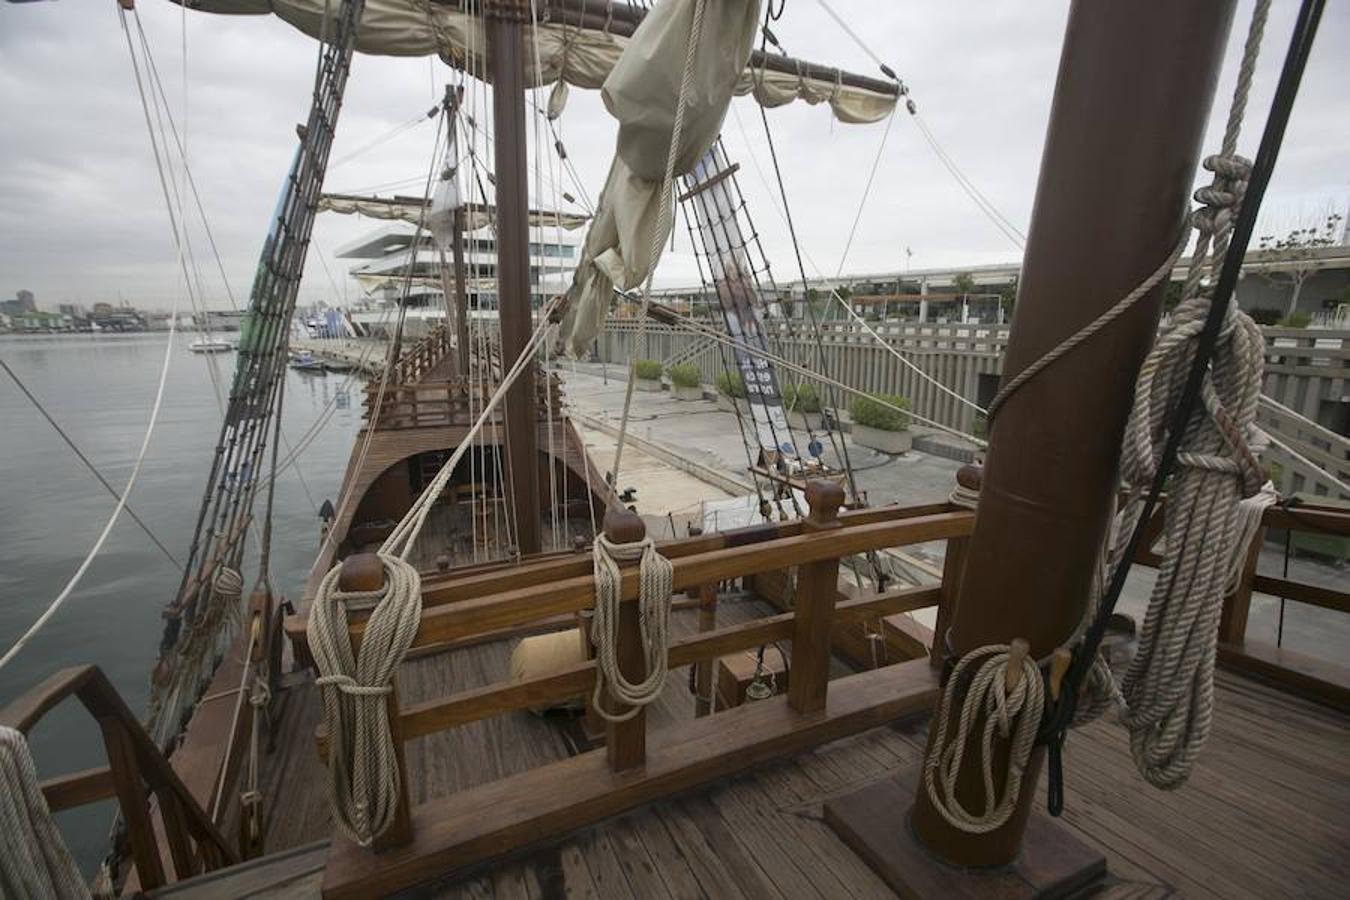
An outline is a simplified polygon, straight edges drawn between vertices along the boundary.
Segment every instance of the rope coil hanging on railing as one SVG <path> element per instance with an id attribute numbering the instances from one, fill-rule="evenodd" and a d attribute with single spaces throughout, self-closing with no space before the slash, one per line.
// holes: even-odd
<path id="1" fill-rule="evenodd" d="M 419 573 L 411 564 L 393 555 L 379 554 L 384 582 L 377 590 L 342 590 L 339 582 L 343 569 L 337 566 L 323 577 L 311 610 L 308 631 L 311 650 L 320 675 L 316 680 L 322 695 L 329 740 L 328 761 L 330 794 L 335 819 L 346 836 L 366 847 L 392 824 L 398 810 L 400 790 L 396 751 L 388 717 L 387 697 L 393 689 L 393 678 L 417 631 L 422 608 Z M 349 631 L 348 611 L 372 607 L 357 654 L 353 655 Z"/>
<path id="2" fill-rule="evenodd" d="M 597 674 L 592 706 L 600 716 L 610 722 L 622 722 L 630 719 L 658 697 L 664 685 L 667 666 L 669 623 L 673 583 L 673 565 L 655 549 L 651 537 L 627 543 L 615 542 L 602 533 L 596 536 L 593 548 L 595 587 L 595 604 L 590 634 L 596 648 Z M 619 563 L 639 561 L 639 627 L 646 668 L 646 676 L 639 682 L 630 682 L 623 674 L 618 663 L 619 627 L 619 609 L 622 598 L 622 572 Z M 606 694 L 613 700 L 630 708 L 622 712 L 609 712 L 601 701 Z"/>

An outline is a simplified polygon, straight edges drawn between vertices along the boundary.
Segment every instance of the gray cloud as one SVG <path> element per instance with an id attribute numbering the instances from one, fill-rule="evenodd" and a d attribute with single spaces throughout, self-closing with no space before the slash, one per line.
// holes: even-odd
<path id="1" fill-rule="evenodd" d="M 168 306 L 180 279 L 122 31 L 113 4 L 65 1 L 0 6 L 0 296 L 28 287 L 43 305 L 124 298 L 148 306 Z M 235 296 L 244 299 L 279 188 L 294 151 L 294 126 L 307 112 L 315 55 L 314 43 L 271 17 L 223 17 L 188 12 L 161 0 L 141 0 L 141 15 L 175 113 L 186 126 L 189 156 Z M 987 4 L 974 13 L 964 4 L 835 2 L 841 12 L 858 15 L 866 41 L 909 83 L 925 120 L 968 174 L 1013 222 L 1026 229 L 1067 9 L 1063 4 Z M 914 267 L 1010 260 L 1018 251 L 966 199 L 902 111 L 895 120 L 844 271 L 902 268 L 905 247 L 912 247 Z M 885 126 L 840 126 L 824 109 L 795 104 L 768 113 L 799 234 L 817 265 L 831 274 L 838 264 Z M 1268 230 L 1332 204 L 1342 209 L 1350 193 L 1344 150 L 1350 143 L 1350 106 L 1341 51 L 1350 39 L 1348 6 L 1331 3 L 1267 203 Z M 427 60 L 359 57 L 348 89 L 334 161 L 428 108 L 454 73 Z M 776 190 L 758 176 L 769 157 L 758 110 L 750 100 L 738 100 L 723 132 L 730 154 L 743 162 L 741 182 L 779 280 L 790 281 L 795 269 L 785 229 L 776 210 Z M 350 189 L 414 178 L 427 171 L 435 123 L 426 123 L 331 170 L 328 188 Z M 813 0 L 793 0 L 775 31 L 792 54 L 869 73 L 875 67 Z M 562 125 L 569 154 L 593 198 L 609 165 L 615 128 L 594 93 L 574 91 Z M 1277 3 L 1253 94 L 1246 146 L 1253 153 L 1297 4 Z M 314 230 L 315 247 L 341 282 L 345 264 L 330 257 L 335 248 L 373 226 L 366 221 L 324 215 Z M 1216 145 L 1250 1 L 1241 3 L 1207 147 Z M 227 297 L 197 225 L 191 232 L 208 304 L 224 307 Z M 665 283 L 685 283 L 697 276 L 682 235 L 657 276 Z M 332 299 L 336 290 L 312 258 L 302 297 Z M 187 37 L 187 116 L 183 112 L 183 26 Z"/>

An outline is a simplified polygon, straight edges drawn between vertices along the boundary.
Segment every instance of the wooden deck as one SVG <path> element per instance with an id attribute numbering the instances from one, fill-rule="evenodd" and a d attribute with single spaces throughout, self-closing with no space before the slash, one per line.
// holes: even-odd
<path id="1" fill-rule="evenodd" d="M 1219 673 L 1214 733 L 1189 784 L 1169 794 L 1148 788 L 1134 771 L 1124 733 L 1112 723 L 1099 722 L 1072 734 L 1066 754 L 1068 800 L 1063 822 L 1108 858 L 1109 878 L 1091 896 L 1119 898 L 1188 897 L 1204 898 L 1343 897 L 1350 878 L 1350 718 L 1230 673 Z M 681 798 L 652 805 L 569 836 L 566 840 L 414 892 L 417 897 L 513 898 L 890 897 L 889 889 L 824 825 L 822 802 L 918 765 L 926 739 L 925 722 L 912 721 L 865 732 Z M 576 744 L 559 722 L 522 713 L 494 718 L 409 744 L 409 770 L 418 774 L 413 801 L 476 784 L 575 752 Z M 270 847 L 300 846 L 328 835 L 327 801 L 310 739 L 273 770 L 263 793 L 288 799 L 269 821 Z M 316 897 L 323 872 L 313 851 L 280 857 L 273 880 L 251 867 L 249 883 L 210 878 L 181 885 L 164 896 Z M 407 663 L 399 683 L 410 699 L 446 688 L 441 679 L 462 687 L 503 677 L 507 643 L 497 642 Z M 652 720 L 654 728 L 669 727 L 688 715 L 689 699 L 681 671 L 674 671 Z M 288 712 L 286 742 L 311 733 L 318 716 L 311 688 Z M 681 631 L 691 627 L 689 613 L 676 613 Z M 762 613 L 749 604 L 737 617 Z"/>

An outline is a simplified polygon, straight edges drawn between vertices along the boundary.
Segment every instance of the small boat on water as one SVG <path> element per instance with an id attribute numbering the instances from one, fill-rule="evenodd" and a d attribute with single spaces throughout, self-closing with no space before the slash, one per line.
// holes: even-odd
<path id="1" fill-rule="evenodd" d="M 229 352 L 235 350 L 234 345 L 224 339 L 205 335 L 194 340 L 188 345 L 191 352 L 205 354 Z"/>
<path id="2" fill-rule="evenodd" d="M 325 374 L 325 363 L 309 351 L 301 351 L 291 356 L 290 367 L 299 371 L 317 374 Z"/>
<path id="3" fill-rule="evenodd" d="M 355 364 L 350 361 L 338 359 L 328 359 L 321 362 L 325 370 L 329 372 L 340 373 L 346 373 L 351 371 L 355 368 Z"/>

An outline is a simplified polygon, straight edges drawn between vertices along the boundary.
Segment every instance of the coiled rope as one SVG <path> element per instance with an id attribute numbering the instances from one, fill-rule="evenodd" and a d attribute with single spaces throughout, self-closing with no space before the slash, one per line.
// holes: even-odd
<path id="1" fill-rule="evenodd" d="M 596 536 L 593 548 L 595 587 L 595 602 L 591 634 L 596 649 L 597 673 L 592 705 L 600 716 L 610 722 L 622 722 L 630 719 L 658 697 L 664 685 L 667 668 L 669 621 L 673 583 L 673 565 L 656 550 L 651 537 L 629 543 L 612 543 L 603 533 Z M 617 661 L 619 610 L 622 594 L 622 574 L 619 563 L 639 560 L 639 626 L 647 673 L 642 681 L 635 683 L 624 678 Z M 631 707 L 624 712 L 608 712 L 600 701 L 606 693 L 614 700 Z"/>
<path id="2" fill-rule="evenodd" d="M 12 728 L 0 726 L 0 897 L 24 900 L 88 900 L 90 892 L 64 842 L 41 791 L 35 768 L 24 734 Z"/>
<path id="3" fill-rule="evenodd" d="M 1183 428 L 1177 471 L 1169 489 L 1165 550 L 1141 634 L 1140 647 L 1118 691 L 1103 658 L 1095 652 L 1080 689 L 1085 696 L 1072 721 L 1078 725 L 1116 704 L 1130 733 L 1132 754 L 1144 779 L 1165 790 L 1184 784 L 1212 723 L 1215 650 L 1223 598 L 1274 495 L 1249 443 L 1258 435 L 1254 422 L 1262 384 L 1264 347 L 1260 328 L 1230 302 L 1201 392 L 1201 408 L 1178 426 L 1185 390 L 1210 310 L 1212 296 L 1253 166 L 1235 152 L 1270 3 L 1258 0 L 1253 12 L 1220 153 L 1203 161 L 1215 178 L 1194 194 L 1201 206 L 1189 218 L 1199 235 L 1179 306 L 1141 367 L 1125 440 L 1121 474 L 1132 493 L 1103 546 L 1103 560 L 1122 562 L 1159 467 L 1171 428 Z M 1012 392 L 1103 329 L 1167 277 L 1187 242 L 1183 238 L 1160 267 L 1112 307 L 1012 378 L 989 405 L 991 419 Z M 947 747 L 944 726 L 924 767 L 949 775 L 954 786 L 963 751 L 965 730 Z M 947 822 L 964 831 L 983 831 L 1010 798 L 986 807 L 987 817 L 972 817 L 949 798 L 947 804 L 934 803 Z M 1102 604 L 1110 604 L 1101 567 L 1092 587 L 1097 598 L 1068 642 L 1075 645 L 1088 630 L 1102 628 Z M 992 720 L 1006 713 L 995 701 L 983 700 L 974 681 L 961 710 L 963 724 L 985 705 Z M 993 798 L 990 767 L 991 731 L 987 723 L 983 756 L 986 796 Z M 1021 736 L 1020 723 L 1012 742 L 1009 783 L 1017 782 Z M 957 664 L 987 658 L 998 649 L 983 646 Z M 975 677 L 988 690 L 983 671 L 1000 665 L 992 659 Z M 950 690 L 943 697 L 944 713 L 951 702 Z"/>
<path id="4" fill-rule="evenodd" d="M 415 635 L 422 611 L 420 575 L 407 559 L 429 513 L 465 453 L 516 379 L 534 360 L 535 351 L 548 332 L 551 304 L 541 311 L 540 324 L 453 453 L 391 533 L 377 554 L 383 569 L 383 587 L 374 591 L 340 589 L 341 564 L 332 568 L 318 584 L 306 629 L 319 677 L 330 744 L 328 764 L 330 796 L 335 818 L 343 832 L 359 845 L 368 846 L 393 823 L 401 792 L 386 699 L 392 690 L 393 678 Z M 348 628 L 348 610 L 372 608 L 357 656 L 353 657 Z"/>
<path id="5" fill-rule="evenodd" d="M 320 675 L 316 680 L 321 690 L 329 738 L 328 762 L 330 797 L 335 818 L 343 833 L 362 846 L 368 846 L 395 821 L 401 788 L 386 699 L 396 671 L 416 633 L 422 607 L 419 573 L 402 558 L 380 553 L 385 585 L 373 591 L 341 591 L 338 586 L 341 567 L 330 570 L 320 583 L 310 613 L 308 632 L 311 650 Z M 358 651 L 354 658 L 348 631 L 348 611 L 354 608 L 372 608 Z"/>
<path id="6" fill-rule="evenodd" d="M 949 741 L 954 691 L 945 690 L 939 710 L 933 750 L 925 759 L 923 775 L 926 791 L 934 807 L 947 822 L 965 832 L 978 834 L 993 831 L 1008 821 L 1017 803 L 1023 775 L 1034 745 L 1044 706 L 1044 685 L 1036 662 L 1024 653 L 1016 654 L 1008 644 L 982 646 L 961 658 L 952 671 L 948 685 L 957 685 L 972 671 L 955 733 Z M 956 799 L 957 783 L 968 743 L 980 712 L 986 717 L 979 737 L 985 807 L 979 812 L 968 810 Z M 996 731 L 1001 740 L 1010 741 L 1008 770 L 1001 795 L 996 791 L 993 767 L 993 742 Z"/>

